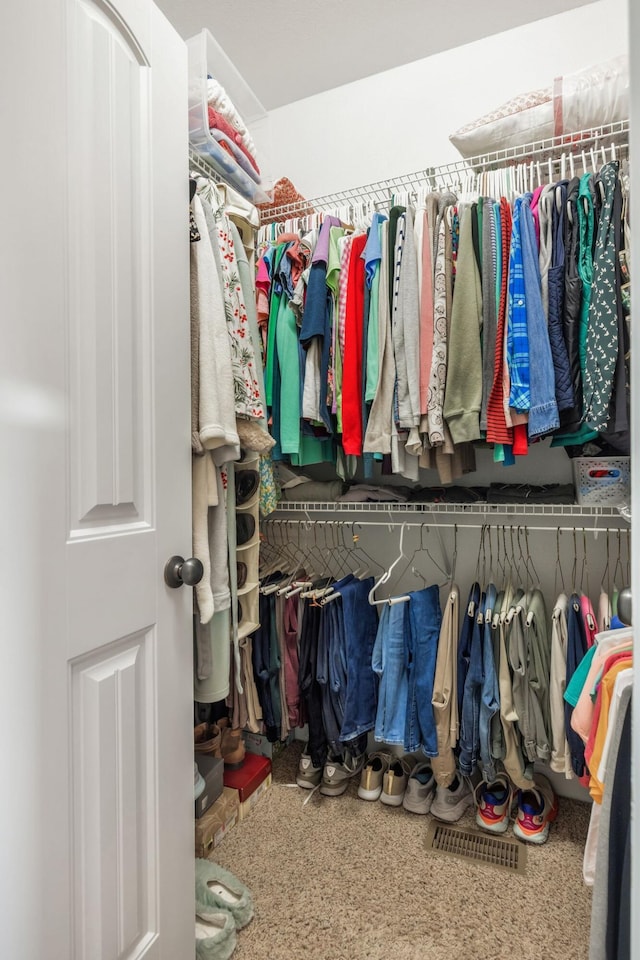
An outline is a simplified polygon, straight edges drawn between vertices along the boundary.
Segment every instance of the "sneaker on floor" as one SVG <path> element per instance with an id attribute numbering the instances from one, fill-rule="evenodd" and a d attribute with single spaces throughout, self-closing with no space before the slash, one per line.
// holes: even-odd
<path id="1" fill-rule="evenodd" d="M 430 762 L 424 761 L 418 763 L 412 771 L 408 781 L 402 804 L 407 811 L 417 814 L 424 815 L 428 814 L 431 808 L 435 791 L 435 780 Z"/>
<path id="2" fill-rule="evenodd" d="M 410 775 L 416 764 L 416 758 L 410 755 L 393 759 L 383 778 L 383 786 L 380 798 L 381 802 L 390 806 L 401 806 L 403 801 Z"/>
<path id="3" fill-rule="evenodd" d="M 296 778 L 296 782 L 298 786 L 304 789 L 314 789 L 319 785 L 322 778 L 323 766 L 314 766 L 311 757 L 308 752 L 308 744 L 306 744 L 300 757 Z"/>
<path id="4" fill-rule="evenodd" d="M 327 796 L 338 796 L 343 794 L 347 789 L 350 780 L 361 773 L 365 760 L 364 754 L 353 756 L 346 751 L 343 756 L 332 759 L 328 759 L 323 768 L 320 789 L 321 794 Z"/>
<path id="5" fill-rule="evenodd" d="M 456 822 L 461 818 L 465 811 L 473 802 L 473 793 L 468 780 L 458 773 L 451 785 L 445 787 L 437 785 L 435 796 L 432 803 L 430 812 L 436 818 L 446 822 Z"/>
<path id="6" fill-rule="evenodd" d="M 509 825 L 512 796 L 512 790 L 510 782 L 506 775 L 500 774 L 490 783 L 483 781 L 475 789 L 476 813 L 476 823 L 483 829 L 493 833 L 501 834 L 507 831 Z"/>
<path id="7" fill-rule="evenodd" d="M 371 801 L 375 801 L 379 799 L 382 792 L 383 780 L 383 776 L 389 768 L 392 758 L 390 754 L 383 752 L 376 752 L 369 756 L 362 771 L 360 783 L 358 790 L 358 797 L 364 800 Z"/>
<path id="8" fill-rule="evenodd" d="M 528 843 L 543 844 L 548 839 L 550 824 L 556 819 L 558 811 L 558 800 L 550 783 L 544 776 L 536 775 L 533 783 L 530 789 L 518 791 L 518 810 L 513 831 L 515 836 Z"/>

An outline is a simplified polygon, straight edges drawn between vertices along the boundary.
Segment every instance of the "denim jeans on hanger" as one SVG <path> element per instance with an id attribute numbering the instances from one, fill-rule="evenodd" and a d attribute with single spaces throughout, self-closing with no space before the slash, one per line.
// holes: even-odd
<path id="1" fill-rule="evenodd" d="M 341 606 L 341 600 L 337 600 L 320 608 L 320 622 L 318 644 L 318 657 L 316 667 L 316 679 L 321 689 L 322 701 L 322 715 L 325 732 L 331 751 L 336 755 L 341 754 L 340 735 L 344 715 L 346 692 L 346 674 L 341 670 L 342 656 L 340 651 L 345 645 Z M 333 585 L 336 590 L 342 590 L 354 578 L 351 574 Z M 336 670 L 336 662 L 340 666 Z"/>
<path id="2" fill-rule="evenodd" d="M 410 593 L 409 610 L 409 629 L 405 650 L 408 679 L 408 690 L 404 748 L 408 752 L 415 752 L 420 746 L 427 757 L 438 756 L 437 734 L 432 704 L 435 669 L 442 615 L 439 598 L 439 586 L 433 585 L 422 590 Z"/>
<path id="3" fill-rule="evenodd" d="M 372 668 L 372 657 L 378 626 L 377 609 L 368 603 L 368 595 L 374 584 L 374 578 L 360 580 L 354 578 L 341 590 L 342 599 L 335 604 L 341 604 L 344 628 L 344 647 L 346 655 L 347 672 L 346 700 L 341 735 L 342 742 L 351 744 L 353 740 L 373 729 L 375 724 L 377 701 L 377 677 Z"/>
<path id="4" fill-rule="evenodd" d="M 405 658 L 405 638 L 408 632 L 409 616 L 408 603 L 403 602 L 396 604 L 383 606 L 372 655 L 372 668 L 380 679 L 375 726 L 375 739 L 381 742 L 404 745 L 404 739 L 408 692 L 408 679 Z"/>
<path id="5" fill-rule="evenodd" d="M 348 678 L 346 656 L 346 643 L 344 635 L 344 620 L 341 601 L 334 601 L 325 608 L 326 615 L 329 619 L 329 629 L 334 640 L 329 651 L 329 682 L 332 695 L 336 702 L 336 712 L 343 719 L 346 703 L 347 682 Z"/>
<path id="6" fill-rule="evenodd" d="M 332 655 L 332 648 L 339 640 L 334 634 L 330 607 L 320 607 L 316 669 L 316 680 L 320 690 L 322 719 L 325 735 L 328 742 L 330 751 L 335 755 L 340 753 L 339 741 L 342 716 L 336 714 L 337 700 L 332 691 L 330 681 L 330 662 Z"/>
<path id="7" fill-rule="evenodd" d="M 462 719 L 462 709 L 465 683 L 470 661 L 471 643 L 474 624 L 481 593 L 479 584 L 475 582 L 471 586 L 466 605 L 462 611 L 462 623 L 458 647 L 457 662 L 457 682 L 458 716 Z"/>
<path id="8" fill-rule="evenodd" d="M 462 773 L 468 775 L 472 774 L 476 767 L 480 756 L 480 707 L 482 695 L 483 673 L 483 645 L 485 602 L 485 595 L 483 591 L 478 605 L 473 623 L 469 664 L 464 687 L 460 741 L 459 767 Z"/>
<path id="9" fill-rule="evenodd" d="M 299 678 L 301 695 L 305 703 L 308 726 L 308 751 L 314 766 L 324 766 L 327 754 L 327 745 L 322 716 L 322 701 L 321 690 L 316 678 L 318 639 L 320 624 L 320 607 L 314 606 L 306 599 L 303 606 L 300 645 Z"/>
<path id="10" fill-rule="evenodd" d="M 485 779 L 489 782 L 496 778 L 496 766 L 492 748 L 492 719 L 499 712 L 500 706 L 499 687 L 494 655 L 494 637 L 492 623 L 497 596 L 496 587 L 492 583 L 487 586 L 483 632 L 482 655 L 482 677 L 481 696 L 479 716 L 480 758 Z"/>

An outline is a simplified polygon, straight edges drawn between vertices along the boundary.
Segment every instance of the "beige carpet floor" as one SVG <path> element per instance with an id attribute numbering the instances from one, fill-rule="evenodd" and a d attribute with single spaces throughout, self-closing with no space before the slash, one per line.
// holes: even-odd
<path id="1" fill-rule="evenodd" d="M 546 845 L 530 848 L 524 877 L 498 868 L 424 852 L 423 843 L 429 817 L 414 816 L 402 810 L 358 800 L 356 780 L 341 798 L 324 798 L 317 791 L 305 806 L 307 792 L 293 786 L 301 744 L 293 743 L 275 762 L 273 787 L 244 822 L 233 828 L 212 857 L 235 874 L 252 890 L 256 909 L 254 921 L 239 933 L 235 960 L 444 960 L 584 960 L 588 955 L 591 896 L 581 879 L 582 856 L 590 812 L 587 804 L 561 799 L 560 813 Z M 460 824 L 471 825 L 473 818 L 469 814 Z"/>

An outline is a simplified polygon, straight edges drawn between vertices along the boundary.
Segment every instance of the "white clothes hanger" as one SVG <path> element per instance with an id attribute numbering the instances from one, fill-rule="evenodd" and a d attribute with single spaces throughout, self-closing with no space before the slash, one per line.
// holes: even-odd
<path id="1" fill-rule="evenodd" d="M 399 554 L 390 566 L 374 584 L 368 596 L 368 602 L 372 605 L 379 606 L 387 604 L 391 605 L 396 603 L 409 601 L 410 597 L 406 596 L 395 597 L 384 599 L 375 599 L 375 595 L 378 588 L 388 582 L 394 569 L 402 559 L 406 559 L 403 548 L 404 544 L 404 537 L 406 526 L 406 521 L 401 524 L 399 547 Z"/>

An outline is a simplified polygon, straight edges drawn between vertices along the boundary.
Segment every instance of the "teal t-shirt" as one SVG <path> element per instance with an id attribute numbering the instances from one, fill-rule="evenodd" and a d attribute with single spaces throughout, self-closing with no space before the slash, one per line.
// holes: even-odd
<path id="1" fill-rule="evenodd" d="M 597 649 L 597 645 L 593 645 L 582 658 L 570 680 L 564 694 L 564 699 L 573 707 L 575 707 L 581 694 L 590 669 L 593 658 Z"/>

